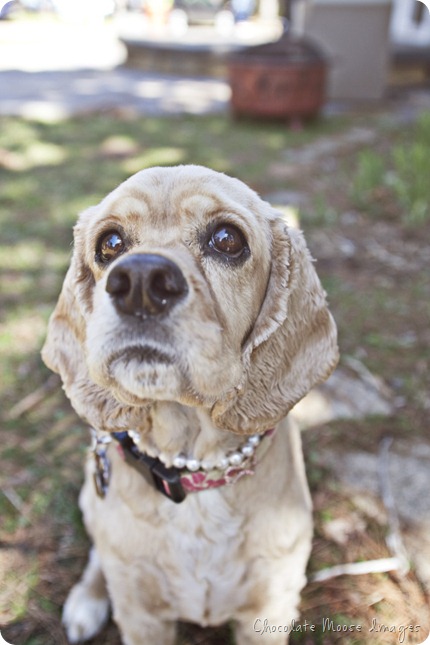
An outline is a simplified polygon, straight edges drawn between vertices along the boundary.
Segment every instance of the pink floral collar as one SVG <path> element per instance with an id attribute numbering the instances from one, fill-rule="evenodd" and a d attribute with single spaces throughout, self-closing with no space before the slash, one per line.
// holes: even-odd
<path id="1" fill-rule="evenodd" d="M 190 472 L 185 469 L 181 476 L 181 481 L 182 485 L 187 492 L 198 492 L 204 490 L 211 489 L 235 483 L 244 476 L 250 476 L 254 474 L 256 465 L 263 457 L 270 446 L 271 441 L 269 441 L 273 436 L 275 429 L 270 429 L 261 436 L 265 441 L 260 442 L 254 454 L 246 459 L 238 466 L 229 466 L 225 470 L 215 469 L 208 471 L 201 469 L 196 472 Z"/>
<path id="2" fill-rule="evenodd" d="M 110 461 L 107 454 L 107 448 L 114 438 L 118 443 L 117 447 L 121 456 L 130 466 L 134 468 L 157 490 L 172 501 L 178 503 L 183 502 L 188 493 L 193 493 L 233 484 L 245 476 L 250 476 L 254 474 L 256 465 L 260 462 L 270 447 L 275 429 L 271 429 L 260 435 L 261 439 L 253 454 L 243 459 L 240 465 L 228 465 L 225 469 L 217 468 L 210 470 L 199 469 L 194 472 L 186 468 L 167 467 L 157 458 L 151 457 L 145 453 L 140 451 L 132 437 L 132 431 L 101 435 L 93 430 L 93 451 L 95 462 L 94 482 L 98 495 L 103 498 L 107 494 L 111 475 Z"/>

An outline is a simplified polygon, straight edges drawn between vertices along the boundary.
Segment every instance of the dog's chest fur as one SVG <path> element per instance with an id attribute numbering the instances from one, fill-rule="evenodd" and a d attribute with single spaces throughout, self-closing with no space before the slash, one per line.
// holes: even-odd
<path id="1" fill-rule="evenodd" d="M 227 501 L 225 494 L 216 489 L 189 495 L 185 503 L 177 505 L 148 487 L 140 475 L 121 461 L 112 451 L 112 465 L 115 476 L 106 498 L 102 500 L 96 497 L 90 477 L 83 488 L 80 501 L 90 532 L 97 535 L 98 549 L 103 558 L 103 543 L 108 553 L 116 552 L 122 563 L 120 569 L 116 560 L 113 575 L 121 586 L 127 580 L 127 592 L 131 588 L 134 596 L 141 594 L 144 605 L 152 604 L 155 612 L 169 620 L 179 619 L 205 625 L 221 624 L 230 618 L 235 607 L 247 597 L 249 584 L 249 561 L 246 566 L 246 529 L 244 517 Z M 127 544 L 127 552 L 117 553 L 120 544 Z M 105 555 L 104 563 L 109 569 L 109 556 Z M 109 511 L 111 505 L 115 508 L 115 513 Z"/>
<path id="2" fill-rule="evenodd" d="M 204 493 L 191 496 L 189 505 L 184 509 L 177 527 L 179 530 L 172 551 L 175 560 L 174 565 L 178 575 L 175 577 L 177 588 L 175 592 L 181 608 L 181 618 L 204 625 L 225 622 L 231 615 L 232 609 L 245 594 L 246 580 L 246 561 L 243 556 L 246 549 L 242 518 L 236 516 L 219 491 L 205 491 Z"/>

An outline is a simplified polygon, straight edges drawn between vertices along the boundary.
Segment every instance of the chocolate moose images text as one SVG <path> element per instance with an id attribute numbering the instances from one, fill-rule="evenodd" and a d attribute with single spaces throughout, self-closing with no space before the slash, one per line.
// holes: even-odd
<path id="1" fill-rule="evenodd" d="M 253 627 L 255 632 L 262 635 L 273 633 L 283 633 L 287 634 L 296 633 L 312 633 L 321 628 L 324 633 L 330 632 L 335 633 L 351 633 L 355 632 L 366 633 L 388 633 L 397 634 L 399 643 L 405 643 L 408 636 L 420 632 L 421 625 L 391 625 L 380 623 L 374 618 L 371 624 L 367 626 L 357 623 L 346 624 L 336 623 L 332 618 L 322 618 L 322 622 L 319 626 L 306 620 L 298 621 L 292 620 L 289 624 L 279 625 L 270 624 L 267 618 L 257 618 L 254 623 Z M 430 634 L 429 636 L 421 645 L 430 645 Z"/>

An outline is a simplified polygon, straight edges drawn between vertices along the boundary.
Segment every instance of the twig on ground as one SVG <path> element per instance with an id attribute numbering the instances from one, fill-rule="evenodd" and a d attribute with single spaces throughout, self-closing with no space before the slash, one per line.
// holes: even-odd
<path id="1" fill-rule="evenodd" d="M 44 383 L 33 392 L 26 396 L 11 408 L 7 416 L 8 420 L 15 420 L 21 417 L 41 403 L 42 403 L 45 398 L 59 385 L 60 381 L 58 376 L 54 374 L 49 376 L 45 383 Z"/>
<path id="2" fill-rule="evenodd" d="M 25 503 L 22 499 L 14 489 L 9 487 L 8 488 L 0 487 L 0 492 L 8 501 L 11 505 L 27 523 L 31 524 L 32 522 L 30 513 L 26 507 Z"/>
<path id="3" fill-rule="evenodd" d="M 393 437 L 386 437 L 381 441 L 379 449 L 379 461 L 380 465 L 379 472 L 380 490 L 383 503 L 387 511 L 388 525 L 389 531 L 386 540 L 389 549 L 393 556 L 399 560 L 399 573 L 404 576 L 409 570 L 410 566 L 407 552 L 402 541 L 400 525 L 389 474 L 389 451 L 393 441 Z"/>
<path id="4" fill-rule="evenodd" d="M 1 488 L 1 492 L 4 496 L 15 509 L 22 515 L 24 508 L 24 503 L 20 496 L 16 492 L 13 488 Z"/>
<path id="5" fill-rule="evenodd" d="M 313 574 L 310 578 L 310 582 L 321 582 L 343 575 L 360 575 L 374 573 L 388 572 L 400 569 L 401 561 L 396 557 L 389 558 L 384 558 L 360 562 L 342 564 L 327 568 Z"/>
<path id="6" fill-rule="evenodd" d="M 406 550 L 401 539 L 400 525 L 390 481 L 389 472 L 389 450 L 393 440 L 390 436 L 381 441 L 379 452 L 379 477 L 382 501 L 387 511 L 389 532 L 386 539 L 387 545 L 393 557 L 371 560 L 360 562 L 342 564 L 327 568 L 313 574 L 310 578 L 310 582 L 322 582 L 343 575 L 357 575 L 395 571 L 402 575 L 406 575 L 410 567 Z"/>

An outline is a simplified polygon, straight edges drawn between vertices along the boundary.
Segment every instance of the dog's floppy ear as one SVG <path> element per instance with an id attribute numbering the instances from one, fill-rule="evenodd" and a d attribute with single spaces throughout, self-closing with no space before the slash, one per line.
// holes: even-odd
<path id="1" fill-rule="evenodd" d="M 79 305 L 75 298 L 73 286 L 74 274 L 74 263 L 72 259 L 72 263 L 67 272 L 58 301 L 49 321 L 47 335 L 42 351 L 42 358 L 46 365 L 53 371 L 59 374 L 66 388 L 75 381 L 85 364 L 83 352 L 83 347 L 85 340 L 85 327 Z"/>
<path id="2" fill-rule="evenodd" d="M 81 417 L 97 428 L 98 417 L 102 411 L 100 389 L 90 379 L 85 359 L 86 324 L 84 316 L 86 311 L 90 306 L 87 292 L 94 283 L 94 279 L 91 272 L 84 262 L 81 256 L 84 252 L 84 238 L 83 225 L 91 215 L 94 209 L 90 208 L 81 214 L 77 223 L 74 228 L 74 250 L 70 265 L 64 280 L 61 292 L 54 310 L 49 320 L 46 339 L 42 351 L 42 359 L 49 368 L 60 375 L 64 389 L 74 408 Z"/>
<path id="3" fill-rule="evenodd" d="M 73 382 L 80 378 L 88 378 L 84 355 L 84 350 L 86 327 L 84 316 L 85 311 L 88 307 L 88 300 L 86 296 L 86 285 L 93 286 L 94 280 L 93 275 L 80 256 L 84 254 L 84 224 L 92 215 L 94 208 L 89 208 L 80 215 L 78 221 L 74 227 L 74 249 L 69 268 L 65 277 L 60 295 L 55 308 L 49 320 L 46 340 L 42 350 L 42 359 L 49 368 L 60 375 L 66 392 Z"/>
<path id="4" fill-rule="evenodd" d="M 337 336 L 335 323 L 327 307 L 326 298 L 301 232 L 288 227 L 279 216 L 272 220 L 272 267 L 266 294 L 257 320 L 244 348 L 243 358 L 245 375 L 242 385 L 224 399 L 216 403 L 212 409 L 212 418 L 217 426 L 238 433 L 253 433 L 271 428 L 285 416 L 289 411 L 314 385 L 328 377 L 338 362 Z"/>
<path id="5" fill-rule="evenodd" d="M 65 391 L 77 413 L 91 424 L 97 426 L 97 422 L 93 415 L 101 412 L 97 394 L 98 387 L 90 380 L 84 354 L 86 326 L 79 300 L 76 294 L 77 284 L 76 256 L 74 256 L 65 278 L 59 298 L 49 321 L 46 339 L 42 351 L 42 359 L 49 368 L 60 375 Z"/>

